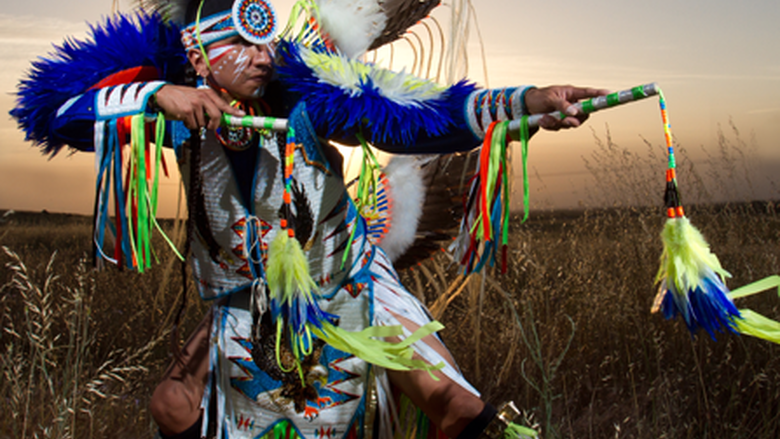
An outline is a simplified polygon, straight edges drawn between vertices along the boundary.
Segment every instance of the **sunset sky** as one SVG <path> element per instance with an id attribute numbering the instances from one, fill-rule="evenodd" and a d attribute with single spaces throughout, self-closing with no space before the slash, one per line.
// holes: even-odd
<path id="1" fill-rule="evenodd" d="M 695 160 L 703 160 L 702 146 L 713 155 L 717 149 L 719 127 L 733 141 L 730 121 L 738 128 L 754 166 L 749 170 L 757 197 L 779 198 L 776 173 L 780 163 L 780 25 L 780 3 L 776 0 L 710 1 L 694 0 L 607 0 L 546 2 L 473 0 L 487 60 L 488 79 L 484 77 L 478 50 L 476 27 L 471 31 L 471 62 L 468 76 L 480 84 L 494 87 L 524 84 L 542 85 L 568 83 L 617 90 L 657 81 L 665 91 L 675 138 L 693 154 Z M 8 113 L 14 103 L 14 89 L 33 58 L 44 55 L 67 36 L 85 37 L 88 22 L 96 22 L 111 12 L 112 3 L 107 0 L 56 1 L 50 0 L 29 0 L 6 3 L 0 16 L 0 99 L 0 125 L 0 209 L 91 213 L 94 194 L 93 154 L 61 154 L 50 161 L 25 141 Z M 594 114 L 585 128 L 559 133 L 542 132 L 532 139 L 529 163 L 532 168 L 532 206 L 572 207 L 586 202 L 594 182 L 582 160 L 596 149 L 594 134 L 603 139 L 608 125 L 613 141 L 638 153 L 645 150 L 644 140 L 661 146 L 663 134 L 656 98 Z M 177 183 L 173 178 L 162 185 L 167 194 L 162 198 L 161 214 L 174 215 Z M 291 0 L 274 2 L 278 12 L 286 18 Z M 663 168 L 659 168 L 658 198 L 663 190 Z M 128 12 L 130 3 L 120 3 L 120 9 Z"/>

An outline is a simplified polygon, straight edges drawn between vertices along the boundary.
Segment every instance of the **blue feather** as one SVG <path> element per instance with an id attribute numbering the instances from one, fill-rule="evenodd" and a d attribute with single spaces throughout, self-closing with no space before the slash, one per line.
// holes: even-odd
<path id="1" fill-rule="evenodd" d="M 468 82 L 462 81 L 449 87 L 439 98 L 418 100 L 412 104 L 394 101 L 383 94 L 381 89 L 367 77 L 358 85 L 359 91 L 347 90 L 321 80 L 304 61 L 297 44 L 286 42 L 279 47 L 283 62 L 279 69 L 280 76 L 291 91 L 301 95 L 315 129 L 326 137 L 340 136 L 347 139 L 361 132 L 371 143 L 413 145 L 421 132 L 431 136 L 441 136 L 453 128 L 465 125 L 463 104 L 468 96 L 476 87 Z"/>
<path id="2" fill-rule="evenodd" d="M 121 15 L 106 19 L 104 24 L 90 26 L 91 37 L 84 41 L 68 39 L 60 46 L 55 46 L 54 52 L 33 62 L 31 71 L 18 85 L 16 106 L 10 113 L 18 122 L 19 127 L 26 132 L 26 139 L 41 147 L 44 153 L 53 156 L 66 144 L 53 133 L 52 123 L 57 111 L 68 99 L 83 93 L 109 75 L 134 67 L 147 66 L 156 68 L 159 73 L 159 78 L 172 81 L 182 77 L 186 60 L 186 54 L 181 44 L 179 31 L 175 26 L 166 24 L 159 15 L 139 13 L 135 16 Z"/>
<path id="3" fill-rule="evenodd" d="M 724 328 L 730 332 L 737 334 L 735 319 L 741 318 L 740 312 L 728 297 L 728 289 L 714 272 L 710 271 L 704 276 L 700 285 L 686 294 L 681 294 L 670 284 L 665 285 L 667 289 L 662 304 L 662 310 L 666 319 L 672 319 L 681 314 L 691 334 L 695 333 L 698 328 L 703 328 L 714 341 L 716 332 L 723 332 Z"/>

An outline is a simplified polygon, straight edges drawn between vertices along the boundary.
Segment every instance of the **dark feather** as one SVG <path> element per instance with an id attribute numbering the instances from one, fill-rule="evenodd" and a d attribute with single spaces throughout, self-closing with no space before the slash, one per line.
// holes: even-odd
<path id="1" fill-rule="evenodd" d="M 381 3 L 383 11 L 387 17 L 387 21 L 381 36 L 374 40 L 368 50 L 372 50 L 401 38 L 408 28 L 413 26 L 428 15 L 432 9 L 440 4 L 440 0 L 386 0 Z"/>
<path id="2" fill-rule="evenodd" d="M 297 180 L 293 179 L 292 190 L 292 202 L 295 209 L 293 216 L 293 223 L 295 227 L 296 236 L 302 247 L 306 246 L 307 242 L 311 239 L 313 230 L 314 222 L 311 206 L 306 194 L 305 188 L 297 182 Z"/>

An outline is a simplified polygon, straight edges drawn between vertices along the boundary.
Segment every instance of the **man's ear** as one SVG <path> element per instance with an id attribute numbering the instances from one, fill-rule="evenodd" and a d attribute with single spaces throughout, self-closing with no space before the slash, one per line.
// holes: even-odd
<path id="1" fill-rule="evenodd" d="M 187 52 L 187 56 L 190 63 L 193 67 L 198 75 L 205 78 L 208 77 L 209 69 L 205 58 L 200 50 L 196 49 L 192 49 Z"/>

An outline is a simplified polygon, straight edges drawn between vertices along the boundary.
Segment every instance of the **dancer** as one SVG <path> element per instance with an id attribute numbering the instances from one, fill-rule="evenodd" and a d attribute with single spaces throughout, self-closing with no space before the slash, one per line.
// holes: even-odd
<path id="1" fill-rule="evenodd" d="M 490 122 L 558 110 L 568 115 L 561 120 L 546 116 L 540 126 L 552 130 L 579 126 L 586 117 L 571 106 L 575 101 L 605 94 L 602 90 L 564 86 L 480 90 L 466 81 L 447 87 L 356 61 L 335 51 L 339 44 L 311 22 L 299 36 L 276 39 L 277 22 L 272 6 L 264 0 L 196 0 L 163 12 L 174 24 L 156 14 L 117 18 L 95 31 L 94 41 L 62 48 L 63 56 L 38 65 L 21 87 L 14 115 L 29 136 L 52 154 L 64 145 L 95 151 L 98 171 L 95 240 L 98 255 L 139 271 L 151 261 L 148 237 L 153 227 L 155 190 L 146 183 L 160 174 L 160 156 L 151 153 L 146 138 L 174 148 L 188 194 L 189 228 L 186 256 L 201 297 L 215 304 L 174 361 L 152 397 L 151 409 L 163 437 L 372 437 L 443 435 L 450 437 L 525 437 L 536 433 L 512 423 L 511 405 L 498 410 L 480 400 L 478 392 L 465 380 L 436 332 L 442 327 L 400 283 L 394 269 L 344 187 L 341 156 L 324 138 L 356 143 L 365 140 L 394 153 L 450 153 L 478 147 Z M 290 129 L 285 133 L 220 125 L 223 114 L 286 117 Z M 56 75 L 70 78 L 56 93 L 41 85 Z M 115 196 L 116 224 L 109 228 L 109 198 Z M 105 230 L 115 230 L 113 254 Z M 399 403 L 398 391 L 412 403 Z M 130 152 L 123 156 L 123 145 L 130 143 Z"/>

